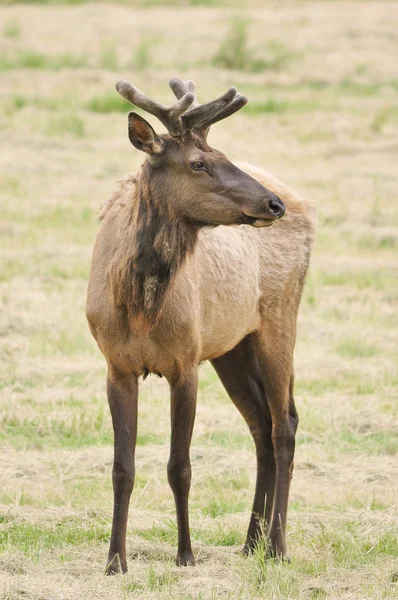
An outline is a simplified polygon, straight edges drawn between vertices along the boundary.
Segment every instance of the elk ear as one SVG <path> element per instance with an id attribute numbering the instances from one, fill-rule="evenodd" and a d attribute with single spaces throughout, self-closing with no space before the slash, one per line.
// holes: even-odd
<path id="1" fill-rule="evenodd" d="M 130 141 L 134 147 L 147 153 L 151 157 L 155 158 L 161 154 L 163 147 L 163 141 L 156 133 L 150 124 L 144 119 L 134 112 L 130 112 L 128 116 L 128 132 Z"/>

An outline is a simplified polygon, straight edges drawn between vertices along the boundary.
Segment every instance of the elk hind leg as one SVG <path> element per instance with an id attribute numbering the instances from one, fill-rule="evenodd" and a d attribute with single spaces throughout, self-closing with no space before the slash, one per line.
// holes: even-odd
<path id="1" fill-rule="evenodd" d="M 290 483 L 292 475 L 295 445 L 295 436 L 298 424 L 298 417 L 293 398 L 293 353 L 295 337 L 295 323 L 287 318 L 283 322 L 283 332 L 278 325 L 266 327 L 266 332 L 260 331 L 256 333 L 256 352 L 259 363 L 266 395 L 272 419 L 272 439 L 274 450 L 276 473 L 272 515 L 268 531 L 270 552 L 272 556 L 286 557 L 286 527 L 287 511 Z"/>
<path id="2" fill-rule="evenodd" d="M 258 541 L 263 538 L 272 513 L 275 479 L 275 466 L 273 446 L 271 435 L 272 429 L 272 420 L 267 401 L 253 341 L 253 335 L 245 337 L 233 350 L 211 362 L 231 399 L 244 418 L 253 437 L 256 449 L 257 471 L 255 493 L 250 521 L 244 551 L 246 553 L 250 552 Z"/>

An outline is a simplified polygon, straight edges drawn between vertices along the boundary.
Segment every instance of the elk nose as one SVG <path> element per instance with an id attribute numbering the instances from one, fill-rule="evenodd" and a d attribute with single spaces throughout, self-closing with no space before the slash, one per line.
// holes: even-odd
<path id="1" fill-rule="evenodd" d="M 277 196 L 273 193 L 269 200 L 269 212 L 276 218 L 281 218 L 285 213 L 285 206 L 281 199 Z"/>

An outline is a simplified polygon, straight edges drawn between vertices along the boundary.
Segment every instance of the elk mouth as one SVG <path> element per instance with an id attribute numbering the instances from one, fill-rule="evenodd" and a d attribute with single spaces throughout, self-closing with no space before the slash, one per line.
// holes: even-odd
<path id="1" fill-rule="evenodd" d="M 243 213 L 242 218 L 242 224 L 245 224 L 258 228 L 268 227 L 272 225 L 277 219 L 277 217 L 269 216 L 271 217 L 267 219 L 265 218 L 260 218 L 256 217 Z"/>

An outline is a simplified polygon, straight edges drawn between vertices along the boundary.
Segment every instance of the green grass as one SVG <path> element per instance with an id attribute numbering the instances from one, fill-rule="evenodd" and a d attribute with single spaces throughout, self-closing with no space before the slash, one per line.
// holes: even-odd
<path id="1" fill-rule="evenodd" d="M 86 236 L 89 227 L 95 227 L 96 212 L 88 206 L 77 206 L 71 205 L 69 206 L 58 206 L 45 210 L 37 211 L 31 222 L 34 228 L 40 229 L 42 235 L 44 231 L 58 231 L 62 229 L 65 233 L 70 241 L 76 243 L 78 238 L 73 235 L 85 233 Z M 19 221 L 24 218 L 24 214 L 20 214 Z M 65 118 L 65 123 L 69 123 L 69 119 Z M 79 238 L 80 243 L 83 238 Z"/>
<path id="2" fill-rule="evenodd" d="M 10 227 L 17 226 L 19 232 L 23 232 L 23 239 L 18 242 L 18 247 L 34 246 L 41 245 L 47 239 L 54 242 L 54 246 L 62 240 L 68 239 L 71 244 L 86 244 L 90 237 L 89 229 L 96 230 L 96 211 L 87 206 L 73 203 L 67 206 L 63 205 L 44 209 L 37 208 L 34 215 L 29 217 L 18 205 L 15 206 L 10 202 L 8 207 L 3 212 L 4 222 L 10 223 Z M 26 197 L 27 193 L 23 186 L 23 182 L 11 178 L 4 181 L 2 186 L 8 198 Z M 65 261 L 61 264 L 54 265 L 54 269 L 58 269 L 61 274 L 65 269 L 68 273 L 68 263 L 73 257 L 66 257 Z M 68 118 L 56 120 L 56 127 L 68 127 L 71 122 Z M 10 240 L 0 241 L 0 246 L 10 248 Z M 48 265 L 34 265 L 37 272 L 43 272 L 43 268 Z M 33 265 L 26 261 L 26 268 L 31 270 Z M 4 269 L 3 276 L 6 279 L 8 269 Z M 82 262 L 78 257 L 76 262 Z M 55 135 L 53 128 L 51 135 Z M 86 265 L 86 271 L 88 267 L 88 259 Z"/>
<path id="3" fill-rule="evenodd" d="M 261 102 L 253 102 L 249 103 L 245 109 L 248 115 L 255 115 L 265 113 L 281 113 L 285 112 L 288 108 L 288 104 L 286 101 L 275 99 L 277 98 L 268 97 L 265 101 Z"/>
<path id="4" fill-rule="evenodd" d="M 230 514 L 244 512 L 248 513 L 248 508 L 247 503 L 243 502 L 233 502 L 230 497 L 225 499 L 216 499 L 210 502 L 210 503 L 203 507 L 201 511 L 203 515 L 213 518 Z"/>
<path id="5" fill-rule="evenodd" d="M 354 246 L 358 249 L 372 256 L 375 252 L 379 253 L 383 251 L 388 252 L 398 247 L 398 237 L 391 233 L 385 232 L 382 228 L 379 232 L 371 231 L 373 232 L 359 234 L 354 231 L 345 231 L 341 232 L 341 236 L 343 243 L 343 247 L 341 250 L 347 251 L 350 247 Z M 326 244 L 327 240 L 326 239 L 322 241 Z"/>
<path id="6" fill-rule="evenodd" d="M 148 571 L 147 579 L 148 589 L 152 591 L 159 591 L 164 588 L 168 588 L 172 584 L 178 580 L 178 576 L 173 572 L 171 571 L 170 567 L 163 568 L 155 567 L 154 565 L 150 565 Z"/>
<path id="7" fill-rule="evenodd" d="M 398 280 L 397 273 L 393 270 L 387 268 L 382 270 L 342 270 L 338 272 L 324 272 L 321 274 L 321 284 L 325 286 L 345 286 L 355 288 L 359 290 L 372 289 L 376 291 L 385 291 L 391 289 L 397 290 Z"/>
<path id="8" fill-rule="evenodd" d="M 205 529 L 193 527 L 191 534 L 194 541 L 213 546 L 235 546 L 243 543 L 244 539 L 244 532 L 235 528 L 231 528 L 226 531 L 219 523 L 211 528 Z M 155 540 L 170 544 L 175 545 L 177 537 L 177 530 L 174 521 L 167 520 L 148 529 L 135 531 L 142 538 L 148 540 Z"/>
<path id="9" fill-rule="evenodd" d="M 12 114 L 14 112 L 24 109 L 27 105 L 27 100 L 25 97 L 21 96 L 13 96 L 13 97 L 9 99 L 6 109 L 6 110 L 8 114 Z"/>
<path id="10" fill-rule="evenodd" d="M 337 433 L 336 437 L 332 435 L 330 441 L 331 445 L 338 443 L 341 452 L 354 452 L 357 454 L 364 454 L 369 456 L 374 455 L 386 455 L 395 456 L 398 452 L 398 432 L 385 430 L 383 431 L 366 432 L 355 430 L 354 428 L 342 427 Z"/>
<path id="11" fill-rule="evenodd" d="M 142 38 L 139 42 L 133 53 L 130 64 L 130 67 L 137 71 L 145 71 L 149 69 L 153 64 L 152 56 L 152 52 L 155 46 L 158 42 L 157 38 L 153 36 L 148 36 Z"/>
<path id="12" fill-rule="evenodd" d="M 395 104 L 394 106 L 390 106 L 384 107 L 378 110 L 374 116 L 370 126 L 373 131 L 378 134 L 383 133 L 387 126 L 393 122 L 398 123 L 398 108 Z"/>
<path id="13" fill-rule="evenodd" d="M 26 268 L 22 260 L 16 259 L 7 259 L 2 262 L 2 269 L 0 273 L 0 282 L 6 282 L 11 280 L 16 277 L 18 277 L 22 275 L 26 272 Z"/>
<path id="14" fill-rule="evenodd" d="M 87 66 L 87 60 L 85 56 L 75 56 L 70 54 L 50 55 L 45 54 L 31 50 L 18 49 L 14 54 L 8 56 L 4 54 L 0 57 L 0 70 L 9 70 L 26 68 L 31 69 L 43 69 L 57 71 L 63 69 L 69 68 L 73 69 L 82 68 Z"/>
<path id="15" fill-rule="evenodd" d="M 9 38 L 13 38 L 15 39 L 20 37 L 21 33 L 21 29 L 19 21 L 14 17 L 15 18 L 9 18 L 4 25 L 3 28 L 2 32 L 4 37 Z"/>
<path id="16" fill-rule="evenodd" d="M 326 377 L 321 377 L 310 379 L 299 379 L 296 384 L 296 393 L 305 396 L 321 396 L 327 393 L 349 391 L 356 387 L 357 382 L 354 379 L 352 373 L 347 373 L 345 376 L 341 374 L 336 373 L 335 377 L 330 379 Z M 370 379 L 366 382 L 370 388 L 374 385 Z M 364 379 L 361 373 L 360 375 L 361 379 L 362 384 L 364 383 Z"/>
<path id="17" fill-rule="evenodd" d="M 102 408 L 88 412 L 84 409 L 76 409 L 72 412 L 67 410 L 66 415 L 61 413 L 57 418 L 56 414 L 40 414 L 30 418 L 14 413 L 3 414 L 0 421 L 0 441 L 7 440 L 18 448 L 39 448 L 59 446 L 65 448 L 75 448 L 93 445 L 110 444 L 114 441 L 109 416 L 105 416 Z"/>
<path id="18" fill-rule="evenodd" d="M 380 353 L 379 348 L 366 342 L 366 340 L 361 341 L 353 339 L 348 339 L 338 345 L 335 351 L 341 356 L 348 359 L 357 358 L 366 358 L 374 356 Z"/>
<path id="19" fill-rule="evenodd" d="M 34 96 L 17 94 L 19 95 L 10 95 L 4 103 L 4 108 L 8 116 L 10 116 L 17 112 L 22 111 L 27 107 L 32 107 L 36 109 L 40 109 L 42 111 L 57 111 L 61 110 L 65 111 L 65 107 L 71 110 L 76 110 L 76 98 L 69 96 L 65 96 L 58 98 L 54 96 Z"/>
<path id="20" fill-rule="evenodd" d="M 237 470 L 234 468 L 229 468 L 222 478 L 217 478 L 211 475 L 204 480 L 204 485 L 208 488 L 221 493 L 245 489 L 249 487 L 250 483 L 247 471 L 243 470 Z"/>
<path id="21" fill-rule="evenodd" d="M 66 357 L 71 356 L 87 355 L 93 352 L 92 342 L 86 330 L 80 331 L 76 331 L 68 329 L 58 330 L 55 336 L 51 327 L 43 327 L 31 333 L 31 343 L 29 349 L 29 355 L 33 357 L 38 356 L 46 357 L 57 355 Z M 68 279 L 64 272 L 61 272 L 64 279 Z M 52 274 L 59 277 L 59 273 Z"/>
<path id="22" fill-rule="evenodd" d="M 102 48 L 100 54 L 100 68 L 107 70 L 113 71 L 117 69 L 119 63 L 117 50 L 114 44 L 110 43 L 106 43 Z"/>
<path id="23" fill-rule="evenodd" d="M 249 19 L 240 16 L 236 16 L 230 20 L 228 30 L 211 62 L 216 66 L 231 70 L 250 72 L 277 71 L 285 67 L 287 63 L 296 54 L 278 40 L 268 40 L 263 51 L 261 57 L 258 53 L 258 49 L 251 48 L 249 31 L 250 23 Z"/>
<path id="24" fill-rule="evenodd" d="M 14 176 L 4 173 L 0 176 L 0 189 L 3 193 L 8 194 L 12 194 L 15 198 L 15 196 L 20 197 L 26 193 L 26 188 L 24 185 L 23 178 Z"/>
<path id="25" fill-rule="evenodd" d="M 0 418 L 0 442 L 7 442 L 20 449 L 42 449 L 54 447 L 73 449 L 91 446 L 113 445 L 113 434 L 110 415 L 107 406 L 105 409 L 96 407 L 89 412 L 84 408 L 76 408 L 72 411 L 67 407 L 64 413 L 59 415 L 40 414 L 30 418 L 11 413 L 3 414 Z M 156 435 L 152 433 L 140 432 L 137 436 L 137 446 L 158 445 L 164 445 L 169 435 Z M 56 414 L 55 406 L 53 410 Z"/>
<path id="26" fill-rule="evenodd" d="M 223 447 L 245 449 L 251 449 L 255 446 L 250 435 L 248 431 L 246 435 L 234 432 L 228 431 L 223 432 L 221 431 L 216 431 L 204 435 L 201 441 L 210 443 L 212 445 Z"/>
<path id="27" fill-rule="evenodd" d="M 248 31 L 249 21 L 241 17 L 235 17 L 230 22 L 228 31 L 225 37 L 221 42 L 217 51 L 212 60 L 213 65 L 232 70 L 255 72 L 261 71 L 265 68 L 266 64 L 263 60 L 254 56 L 252 51 L 248 48 Z"/>
<path id="28" fill-rule="evenodd" d="M 9 282 L 17 278 L 24 276 L 29 272 L 31 278 L 35 277 L 41 280 L 42 284 L 48 281 L 54 288 L 59 283 L 80 279 L 86 281 L 89 273 L 89 261 L 76 256 L 65 257 L 61 264 L 60 257 L 60 252 L 52 252 L 52 257 L 45 262 L 35 261 L 32 256 L 31 260 L 26 260 L 22 258 L 14 259 L 5 259 L 2 265 L 2 269 L 0 273 L 0 282 Z M 60 335 L 61 345 L 63 333 L 61 331 Z M 47 347 L 44 340 L 43 350 Z M 35 233 L 35 240 L 40 233 Z M 32 248 L 36 245 L 32 243 Z"/>
<path id="29" fill-rule="evenodd" d="M 86 105 L 89 110 L 96 113 L 101 113 L 106 114 L 114 112 L 118 112 L 127 114 L 128 111 L 133 109 L 132 105 L 119 95 L 116 90 L 103 93 L 105 94 L 95 96 L 90 99 Z"/>
<path id="30" fill-rule="evenodd" d="M 85 127 L 85 123 L 83 119 L 73 114 L 68 114 L 51 117 L 45 125 L 44 131 L 48 136 L 57 137 L 69 136 L 75 138 L 82 138 L 86 136 Z"/>
<path id="31" fill-rule="evenodd" d="M 249 102 L 245 109 L 248 115 L 253 116 L 260 115 L 264 113 L 272 113 L 281 114 L 289 112 L 312 113 L 319 109 L 325 109 L 325 108 L 318 99 L 311 99 L 289 101 L 285 99 L 273 97 L 267 97 L 264 101 L 258 102 Z M 282 96 L 286 96 L 284 92 Z"/>
<path id="32" fill-rule="evenodd" d="M 325 547 L 332 563 L 345 568 L 356 568 L 363 564 L 371 562 L 376 556 L 380 557 L 384 555 L 398 557 L 397 531 L 379 531 L 377 536 L 371 533 L 363 532 L 359 521 L 348 521 L 343 524 L 344 527 L 333 529 L 322 527 L 315 534 L 308 536 L 306 542 L 309 548 L 315 550 Z"/>
<path id="33" fill-rule="evenodd" d="M 0 530 L 0 550 L 4 551 L 10 548 L 20 551 L 28 555 L 35 562 L 39 562 L 41 558 L 42 553 L 50 551 L 56 548 L 63 548 L 71 546 L 102 543 L 109 539 L 109 525 L 90 519 L 83 521 L 70 519 L 64 521 L 56 522 L 48 526 L 42 526 L 30 524 L 25 522 L 11 521 L 5 523 Z"/>

